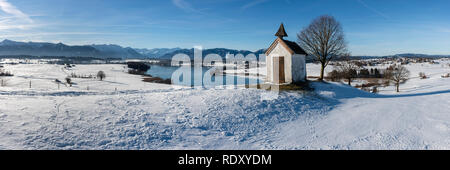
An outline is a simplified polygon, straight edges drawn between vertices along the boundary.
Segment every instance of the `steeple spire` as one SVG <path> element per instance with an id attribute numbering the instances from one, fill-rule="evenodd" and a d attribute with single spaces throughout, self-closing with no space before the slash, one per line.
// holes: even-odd
<path id="1" fill-rule="evenodd" d="M 288 36 L 284 28 L 284 26 L 282 22 L 278 31 L 275 35 L 276 36 L 282 39 L 284 38 L 282 37 L 288 37 Z"/>

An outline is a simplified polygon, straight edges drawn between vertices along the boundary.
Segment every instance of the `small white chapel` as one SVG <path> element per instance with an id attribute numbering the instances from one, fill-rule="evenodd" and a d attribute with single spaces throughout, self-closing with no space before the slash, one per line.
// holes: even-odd
<path id="1" fill-rule="evenodd" d="M 306 80 L 306 59 L 307 53 L 295 42 L 282 39 L 288 36 L 282 23 L 278 31 L 275 35 L 277 38 L 266 51 L 266 65 L 267 73 L 266 82 L 274 84 L 285 84 L 305 82 Z"/>

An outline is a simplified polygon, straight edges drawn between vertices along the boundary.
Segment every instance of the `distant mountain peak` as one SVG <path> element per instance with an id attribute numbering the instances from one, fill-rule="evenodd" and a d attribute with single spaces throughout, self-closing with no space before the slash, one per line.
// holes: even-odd
<path id="1" fill-rule="evenodd" d="M 3 43 L 10 42 L 15 42 L 8 39 L 5 39 L 1 42 Z"/>
<path id="2" fill-rule="evenodd" d="M 7 39 L 5 39 L 1 42 L 0 43 L 1 44 L 6 45 L 15 44 L 19 44 L 22 42 L 18 42 Z"/>

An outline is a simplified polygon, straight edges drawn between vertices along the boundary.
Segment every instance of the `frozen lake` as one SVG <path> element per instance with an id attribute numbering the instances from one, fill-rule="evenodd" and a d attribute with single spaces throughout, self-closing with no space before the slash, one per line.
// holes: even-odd
<path id="1" fill-rule="evenodd" d="M 224 85 L 243 85 L 247 84 L 252 85 L 259 84 L 262 80 L 252 77 L 246 76 L 242 74 L 238 75 L 237 74 L 215 75 L 214 73 L 216 69 L 215 67 L 185 67 L 169 66 L 151 65 L 151 68 L 145 73 L 154 77 L 159 77 L 163 79 L 172 79 L 176 81 L 172 81 L 175 85 L 194 86 L 199 86 L 212 87 Z M 191 79 L 185 81 L 183 78 L 183 73 L 187 74 Z"/>

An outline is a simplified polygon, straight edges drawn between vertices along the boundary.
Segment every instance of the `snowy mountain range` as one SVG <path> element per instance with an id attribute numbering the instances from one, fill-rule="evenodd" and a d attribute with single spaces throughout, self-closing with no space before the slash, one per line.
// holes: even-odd
<path id="1" fill-rule="evenodd" d="M 137 52 L 131 48 L 124 48 L 120 46 L 116 45 L 93 45 L 71 46 L 61 43 L 34 42 L 20 42 L 8 40 L 3 40 L 5 41 L 0 42 L 0 55 L 4 56 L 19 55 L 42 56 L 49 56 L 72 57 L 83 57 L 106 58 L 120 58 L 124 59 L 131 58 L 146 58 L 145 56 Z"/>
<path id="2" fill-rule="evenodd" d="M 35 42 L 21 42 L 9 40 L 0 41 L 0 56 L 14 56 L 18 55 L 39 56 L 73 57 L 90 57 L 103 59 L 108 58 L 135 59 L 169 59 L 176 54 L 181 53 L 187 54 L 193 58 L 193 49 L 169 48 L 156 48 L 152 49 L 124 47 L 112 44 L 106 44 L 98 45 L 94 44 L 90 45 L 78 45 L 72 46 L 61 43 Z M 212 53 L 218 54 L 225 58 L 226 54 L 236 54 L 240 53 L 246 55 L 252 53 L 251 51 L 243 50 L 238 50 L 222 48 L 215 48 L 213 49 L 207 49 L 203 51 L 203 55 L 205 56 Z M 262 49 L 255 52 L 257 55 L 265 52 Z"/>
<path id="3" fill-rule="evenodd" d="M 140 48 L 135 48 L 134 50 L 143 55 L 149 58 L 159 58 L 164 55 L 170 53 L 175 52 L 173 51 L 181 50 L 181 48 L 156 48 L 152 49 Z"/>
<path id="4" fill-rule="evenodd" d="M 21 55 L 44 56 L 65 56 L 69 57 L 80 56 L 88 56 L 92 57 L 93 56 L 97 57 L 102 56 L 101 52 L 93 47 L 89 46 L 70 46 L 60 43 L 55 44 L 53 43 L 46 43 L 26 42 L 28 43 L 22 42 L 18 42 L 9 40 L 5 40 L 0 43 L 0 55 Z"/>
<path id="5" fill-rule="evenodd" d="M 94 45 L 96 44 L 90 45 L 90 46 L 101 52 L 102 55 L 105 56 L 112 58 L 121 58 L 126 59 L 130 58 L 137 59 L 141 59 L 146 58 L 146 56 L 139 53 L 132 48 L 128 47 L 125 48 L 118 45 L 111 44 L 109 45 L 104 44 L 102 45 Z"/>

